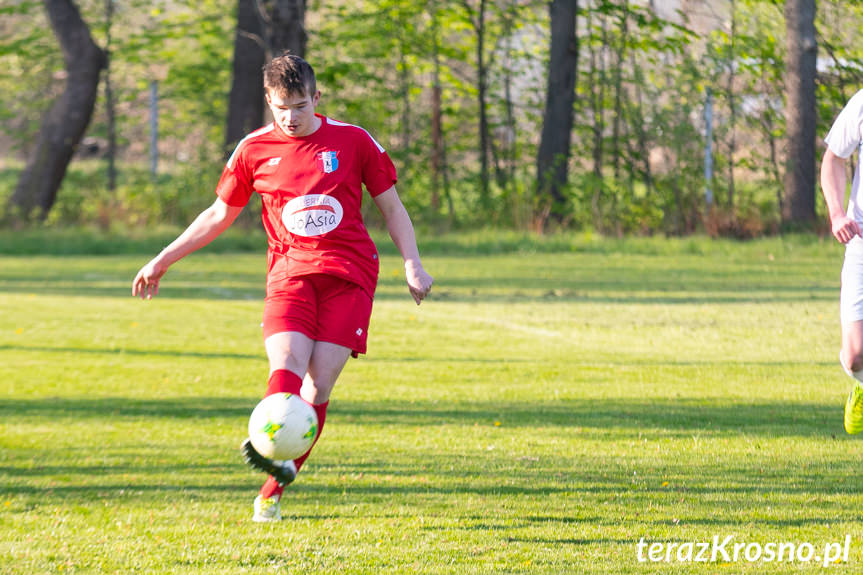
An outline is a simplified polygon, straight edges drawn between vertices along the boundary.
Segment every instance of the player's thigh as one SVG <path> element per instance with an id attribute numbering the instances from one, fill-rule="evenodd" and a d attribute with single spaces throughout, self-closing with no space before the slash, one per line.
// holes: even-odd
<path id="1" fill-rule="evenodd" d="M 295 331 L 274 333 L 265 339 L 265 347 L 270 365 L 270 372 L 281 369 L 285 369 L 294 373 L 302 378 L 308 370 L 315 343 L 308 335 Z"/>
<path id="2" fill-rule="evenodd" d="M 308 372 L 303 384 L 302 397 L 313 404 L 319 404 L 329 400 L 329 395 L 352 352 L 351 348 L 332 343 L 319 341 L 315 343 L 308 366 Z"/>
<path id="3" fill-rule="evenodd" d="M 840 307 L 840 317 L 843 328 L 843 335 L 848 331 L 853 331 L 852 324 L 863 321 L 863 238 L 855 237 L 846 246 L 841 276 Z"/>
<path id="4" fill-rule="evenodd" d="M 366 353 L 366 346 L 373 301 L 371 296 L 357 284 L 337 277 L 318 276 L 318 303 L 317 332 L 316 341 L 329 343 L 350 348 L 355 356 Z"/>

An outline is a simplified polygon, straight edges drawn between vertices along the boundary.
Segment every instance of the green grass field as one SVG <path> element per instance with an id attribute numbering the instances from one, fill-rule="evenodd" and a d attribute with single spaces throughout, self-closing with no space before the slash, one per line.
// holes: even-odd
<path id="1" fill-rule="evenodd" d="M 424 264 L 437 279 L 432 298 L 416 308 L 403 286 L 398 258 L 384 255 L 367 356 L 349 362 L 335 390 L 322 440 L 283 502 L 284 521 L 275 526 L 251 523 L 251 502 L 264 477 L 243 466 L 238 450 L 250 412 L 264 389 L 267 370 L 259 328 L 265 261 L 263 254 L 199 253 L 178 264 L 165 278 L 159 298 L 146 303 L 129 297 L 130 280 L 149 255 L 0 256 L 0 573 L 738 573 L 860 572 L 863 561 L 862 439 L 844 435 L 841 415 L 850 380 L 837 367 L 839 246 L 810 237 L 745 243 L 661 239 L 567 242 L 557 250 L 529 243 L 521 250 L 485 250 L 464 239 L 427 251 Z M 849 560 L 830 563 L 724 561 L 639 563 L 638 541 L 684 544 L 734 536 L 734 543 L 811 542 L 816 552 L 851 535 Z"/>

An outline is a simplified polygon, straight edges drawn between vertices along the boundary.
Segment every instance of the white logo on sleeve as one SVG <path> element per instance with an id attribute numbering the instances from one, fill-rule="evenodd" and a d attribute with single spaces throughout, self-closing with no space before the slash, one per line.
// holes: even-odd
<path id="1" fill-rule="evenodd" d="M 290 200 L 282 210 L 282 221 L 288 231 L 294 234 L 306 237 L 318 236 L 336 229 L 342 220 L 343 216 L 343 209 L 339 201 L 332 196 L 320 194 L 308 194 Z"/>

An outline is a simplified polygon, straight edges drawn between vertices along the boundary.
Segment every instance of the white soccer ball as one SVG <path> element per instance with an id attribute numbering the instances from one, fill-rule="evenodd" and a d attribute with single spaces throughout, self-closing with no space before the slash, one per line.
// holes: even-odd
<path id="1" fill-rule="evenodd" d="M 288 393 L 276 393 L 268 396 L 259 402 L 249 418 L 248 431 L 252 445 L 259 454 L 273 460 L 292 460 L 298 458 L 310 449 L 317 434 L 318 424 L 317 416 L 312 406 L 297 395 Z"/>

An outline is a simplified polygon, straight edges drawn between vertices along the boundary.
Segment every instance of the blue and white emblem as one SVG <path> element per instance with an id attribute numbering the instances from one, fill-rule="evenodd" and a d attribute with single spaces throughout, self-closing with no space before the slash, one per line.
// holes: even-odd
<path id="1" fill-rule="evenodd" d="M 318 168 L 324 173 L 331 173 L 337 170 L 339 165 L 337 156 L 338 152 L 334 151 L 325 151 L 317 154 L 316 161 Z"/>

